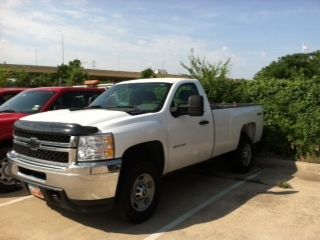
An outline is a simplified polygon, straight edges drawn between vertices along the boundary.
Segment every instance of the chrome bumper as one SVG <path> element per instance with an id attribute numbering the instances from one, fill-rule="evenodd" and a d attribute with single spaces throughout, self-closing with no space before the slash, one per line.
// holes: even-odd
<path id="1" fill-rule="evenodd" d="M 118 159 L 110 161 L 90 163 L 81 163 L 83 164 L 73 163 L 65 167 L 43 164 L 33 161 L 21 155 L 11 151 L 7 155 L 10 162 L 12 175 L 20 180 L 24 181 L 56 188 L 62 189 L 70 200 L 97 200 L 111 198 L 115 197 L 116 191 L 122 160 Z"/>

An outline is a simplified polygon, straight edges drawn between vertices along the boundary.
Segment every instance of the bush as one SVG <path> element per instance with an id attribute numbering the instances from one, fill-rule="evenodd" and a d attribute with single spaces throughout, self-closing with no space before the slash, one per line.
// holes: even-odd
<path id="1" fill-rule="evenodd" d="M 264 109 L 264 132 L 262 141 L 263 151 L 271 152 L 299 158 L 305 156 L 319 156 L 320 150 L 320 77 L 307 78 L 304 76 L 298 76 L 289 80 L 269 79 L 261 77 L 257 80 L 238 80 L 238 81 L 227 79 L 225 75 L 221 77 L 217 74 L 204 74 L 209 71 L 217 73 L 216 69 L 222 66 L 228 67 L 228 62 L 224 65 L 213 65 L 192 56 L 189 59 L 191 63 L 187 69 L 192 77 L 198 78 L 202 83 L 208 95 L 210 101 L 219 102 L 244 102 L 257 103 L 262 105 Z"/>
<path id="2" fill-rule="evenodd" d="M 264 128 L 263 145 L 265 150 L 277 153 L 289 155 L 294 155 L 297 157 L 309 155 L 319 155 L 320 141 L 320 78 L 312 79 L 300 79 L 284 80 L 280 81 L 276 79 L 269 80 L 245 81 L 235 86 L 233 95 L 234 97 L 233 101 L 248 102 L 254 102 L 262 105 L 264 109 L 264 117 L 265 123 Z"/>

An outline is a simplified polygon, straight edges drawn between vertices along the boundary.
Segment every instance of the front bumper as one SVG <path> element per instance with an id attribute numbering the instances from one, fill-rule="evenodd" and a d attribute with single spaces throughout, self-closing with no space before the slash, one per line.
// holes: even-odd
<path id="1" fill-rule="evenodd" d="M 94 201 L 107 199 L 111 199 L 115 197 L 122 161 L 121 159 L 109 161 L 90 163 L 73 163 L 67 166 L 59 166 L 43 164 L 38 161 L 32 161 L 32 159 L 20 155 L 12 151 L 7 154 L 9 160 L 11 165 L 11 172 L 13 176 L 23 182 L 30 183 L 41 187 L 44 189 L 52 190 L 60 192 L 69 200 L 74 202 L 89 201 Z"/>

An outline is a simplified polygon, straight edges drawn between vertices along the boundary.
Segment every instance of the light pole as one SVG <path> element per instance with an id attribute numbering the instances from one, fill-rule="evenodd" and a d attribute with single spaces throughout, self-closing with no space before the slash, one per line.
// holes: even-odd
<path id="1" fill-rule="evenodd" d="M 38 63 L 38 48 L 35 48 L 35 64 L 37 67 Z"/>
<path id="2" fill-rule="evenodd" d="M 62 49 L 62 62 L 64 65 L 64 35 L 62 31 L 62 43 L 61 41 Z"/>
<path id="3" fill-rule="evenodd" d="M 118 54 L 117 57 L 117 68 L 118 72 L 119 70 L 120 60 L 119 62 L 120 58 L 120 54 Z"/>

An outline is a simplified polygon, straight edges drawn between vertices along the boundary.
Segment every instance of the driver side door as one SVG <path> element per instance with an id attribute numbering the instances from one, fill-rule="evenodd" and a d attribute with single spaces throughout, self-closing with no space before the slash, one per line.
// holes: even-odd
<path id="1" fill-rule="evenodd" d="M 169 146 L 169 165 L 170 171 L 186 166 L 191 165 L 209 158 L 211 154 L 213 141 L 213 125 L 211 112 L 206 110 L 202 116 L 190 116 L 186 114 L 177 116 L 169 111 L 167 115 L 168 140 Z M 188 100 L 190 96 L 199 94 L 199 92 L 196 85 L 192 83 L 187 83 L 178 87 L 172 100 L 171 107 L 177 107 L 181 105 L 187 106 Z"/>

